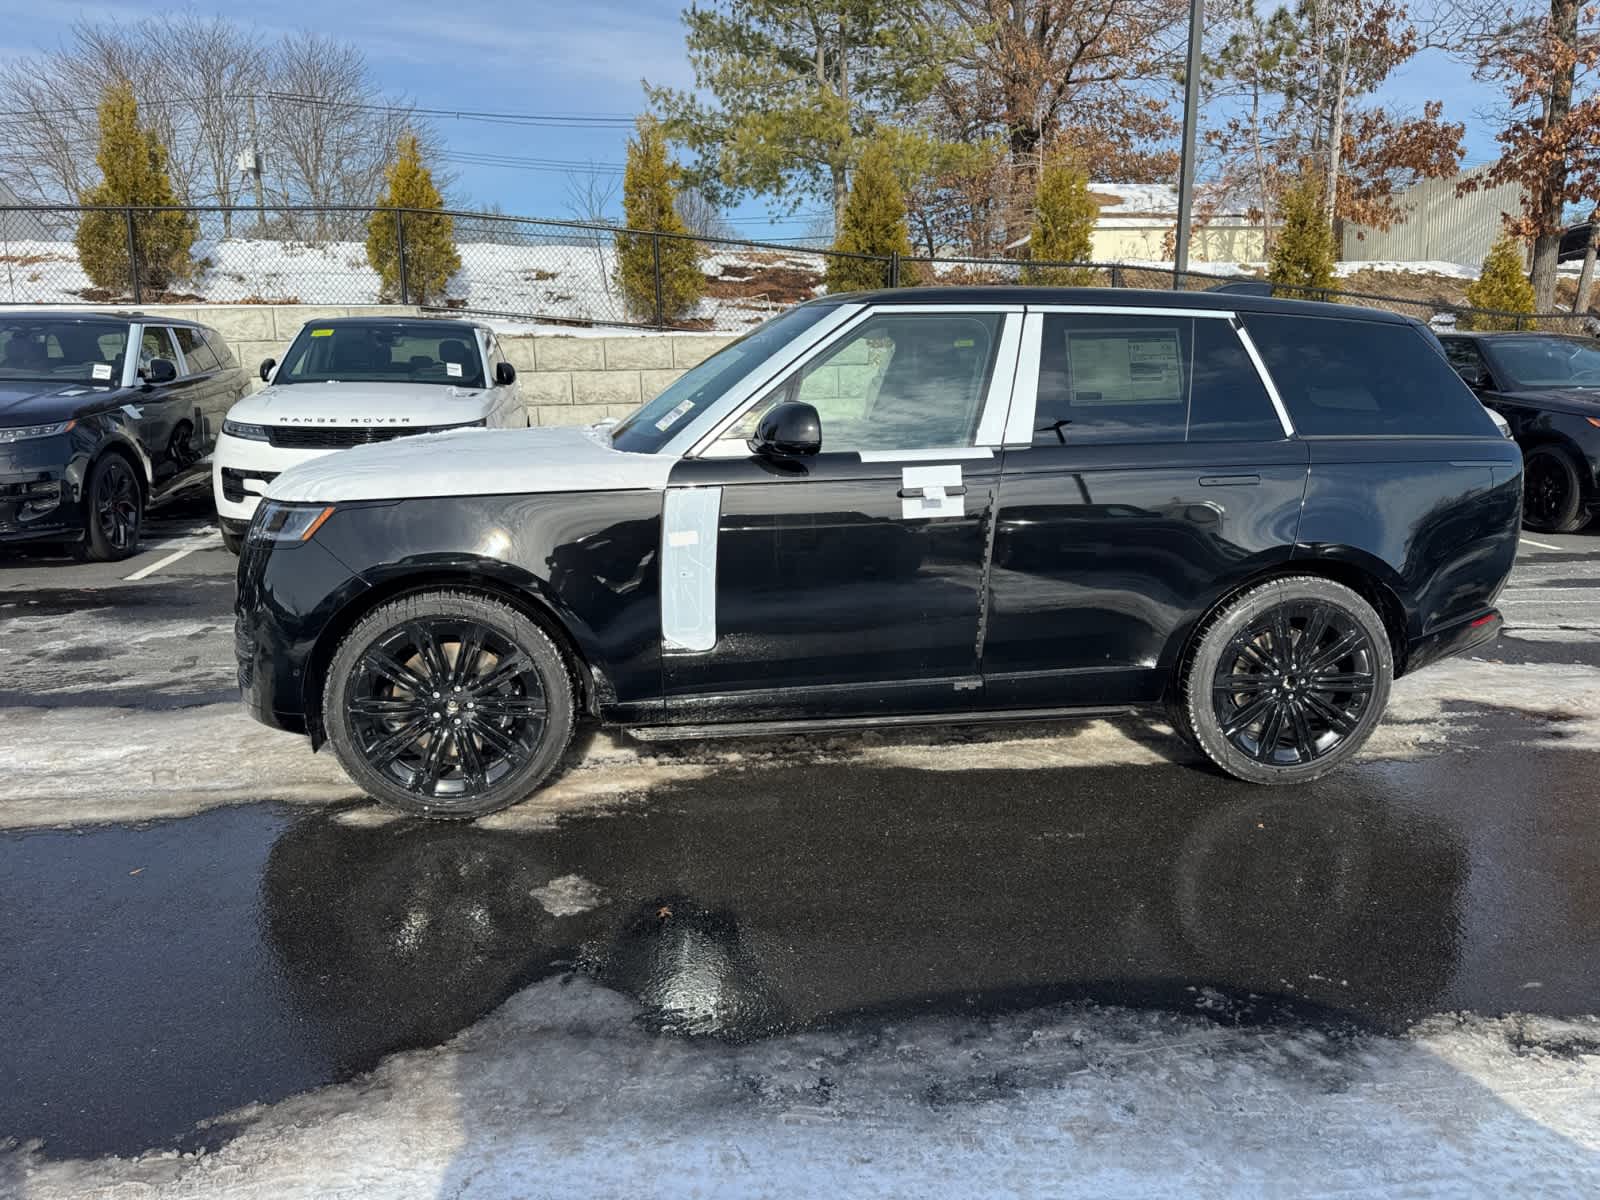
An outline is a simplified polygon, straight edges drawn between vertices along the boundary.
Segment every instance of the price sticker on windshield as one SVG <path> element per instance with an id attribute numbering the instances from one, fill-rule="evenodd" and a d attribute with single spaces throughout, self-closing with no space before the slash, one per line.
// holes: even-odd
<path id="1" fill-rule="evenodd" d="M 462 364 L 455 362 L 447 362 L 445 365 L 447 376 L 454 378 L 460 378 L 463 374 L 463 369 Z"/>
<path id="2" fill-rule="evenodd" d="M 311 338 L 327 337 L 332 335 L 333 331 L 331 328 L 326 328 L 322 329 L 313 329 L 310 334 Z"/>
<path id="3" fill-rule="evenodd" d="M 669 411 L 666 415 L 655 422 L 655 427 L 662 432 L 666 432 L 694 407 L 694 400 L 685 400 Z"/>
<path id="4" fill-rule="evenodd" d="M 112 365 L 107 363 L 93 363 L 91 369 L 91 375 L 94 380 L 110 380 L 112 377 Z"/>

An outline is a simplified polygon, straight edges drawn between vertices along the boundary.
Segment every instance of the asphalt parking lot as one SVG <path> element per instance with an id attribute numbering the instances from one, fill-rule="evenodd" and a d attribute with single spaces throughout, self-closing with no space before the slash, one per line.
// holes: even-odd
<path id="1" fill-rule="evenodd" d="M 130 1178 L 154 1194 L 192 1195 L 228 1180 L 268 1196 L 299 1171 L 374 1195 L 405 1155 L 361 1159 L 398 1127 L 431 1196 L 462 1194 L 484 1154 L 503 1157 L 509 1194 L 605 1194 L 676 1169 L 710 1185 L 742 1152 L 849 1190 L 841 1163 L 948 1183 L 1003 1157 L 1036 1195 L 1068 1168 L 1108 1171 L 1101 1194 L 1135 1194 L 1110 1146 L 1145 1136 L 1152 1177 L 1225 1186 L 1242 1162 L 1265 1189 L 1314 1163 L 1331 1192 L 1382 1180 L 1416 1186 L 1503 1179 L 1523 1194 L 1590 1195 L 1600 1179 L 1600 789 L 1600 532 L 1528 539 L 1502 602 L 1509 628 L 1496 645 L 1399 682 L 1388 720 L 1356 767 L 1295 791 L 1250 788 L 1201 767 L 1152 720 L 656 748 L 594 734 L 546 795 L 471 827 L 390 821 L 357 796 L 330 759 L 244 718 L 232 687 L 230 558 L 197 504 L 155 518 L 135 560 L 97 566 L 43 553 L 0 563 L 0 1006 L 12 1031 L 0 1046 L 0 1194 L 88 1195 Z"/>

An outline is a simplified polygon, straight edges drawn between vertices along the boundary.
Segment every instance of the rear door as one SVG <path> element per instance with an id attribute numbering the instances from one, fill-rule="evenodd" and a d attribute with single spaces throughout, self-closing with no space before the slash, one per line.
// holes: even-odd
<path id="1" fill-rule="evenodd" d="M 662 565 L 664 662 L 668 718 L 679 722 L 893 715 L 972 705 L 980 688 L 978 655 L 985 549 L 999 467 L 999 448 L 1020 334 L 1020 308 L 1000 306 L 955 310 L 919 305 L 871 311 L 844 329 L 726 427 L 716 441 L 674 467 L 665 503 Z M 821 416 L 822 451 L 813 457 L 775 461 L 752 455 L 746 444 L 762 412 L 788 399 L 811 403 Z"/>
<path id="2" fill-rule="evenodd" d="M 1291 554 L 1306 480 L 1307 448 L 1292 436 L 1230 313 L 1222 311 L 1029 308 L 999 494 L 982 661 L 986 703 L 994 708 L 1135 703 L 1159 698 L 1184 634 L 1197 613 L 1249 573 Z"/>
<path id="3" fill-rule="evenodd" d="M 229 372 L 223 368 L 214 351 L 199 328 L 188 326 L 173 326 L 174 338 L 182 355 L 180 377 L 192 383 L 189 399 L 194 408 L 191 418 L 192 432 L 188 452 L 193 462 L 210 452 L 227 409 L 231 406 L 233 390 Z"/>
<path id="4" fill-rule="evenodd" d="M 146 381 L 151 364 L 157 358 L 172 361 L 179 377 L 167 383 L 146 384 L 127 408 L 136 421 L 140 440 L 150 460 L 156 483 L 163 482 L 192 461 L 199 379 L 184 376 L 185 366 L 171 326 L 145 324 L 141 330 L 137 368 L 139 380 Z"/>

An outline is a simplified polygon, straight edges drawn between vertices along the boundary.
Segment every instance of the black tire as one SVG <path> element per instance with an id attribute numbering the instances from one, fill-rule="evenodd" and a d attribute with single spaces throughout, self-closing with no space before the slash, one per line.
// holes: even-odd
<path id="1" fill-rule="evenodd" d="M 538 625 L 507 604 L 469 592 L 435 591 L 402 598 L 374 610 L 348 633 L 334 654 L 324 686 L 323 720 L 331 746 L 353 780 L 380 803 L 405 814 L 436 819 L 468 820 L 508 807 L 532 794 L 556 766 L 571 740 L 575 708 L 571 673 L 560 651 Z"/>
<path id="2" fill-rule="evenodd" d="M 238 556 L 241 552 L 243 541 L 243 534 L 233 531 L 225 524 L 221 524 L 219 528 L 222 544 L 225 550 L 234 556 Z"/>
<path id="3" fill-rule="evenodd" d="M 120 561 L 136 553 L 139 544 L 144 508 L 144 495 L 134 465 L 120 453 L 109 452 L 102 455 L 92 466 L 84 493 L 85 537 L 83 556 L 92 561 L 105 562 Z"/>
<path id="4" fill-rule="evenodd" d="M 1350 589 L 1319 577 L 1295 576 L 1270 581 L 1241 594 L 1208 620 L 1180 680 L 1180 699 L 1196 744 L 1214 764 L 1235 778 L 1261 784 L 1300 784 L 1327 774 L 1357 754 L 1381 718 L 1394 676 L 1393 650 L 1385 627 L 1374 607 Z"/>
<path id="5" fill-rule="evenodd" d="M 1582 477 L 1578 464 L 1570 453 L 1560 446 L 1545 445 L 1531 448 L 1524 457 L 1524 497 L 1523 524 L 1529 529 L 1541 532 L 1562 533 L 1576 532 L 1589 522 L 1589 514 L 1583 494 Z"/>

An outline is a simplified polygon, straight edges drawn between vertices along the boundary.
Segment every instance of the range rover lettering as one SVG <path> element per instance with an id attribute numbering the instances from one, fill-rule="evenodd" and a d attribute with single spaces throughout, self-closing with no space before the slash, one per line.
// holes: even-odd
<path id="1" fill-rule="evenodd" d="M 304 326 L 280 363 L 267 358 L 259 372 L 268 385 L 230 410 L 214 457 L 213 486 L 224 543 L 234 553 L 265 488 L 284 469 L 334 451 L 439 430 L 474 427 L 525 428 L 529 422 L 515 382 L 516 374 L 487 326 L 464 321 L 429 318 L 364 318 L 317 321 Z"/>
<path id="2" fill-rule="evenodd" d="M 261 721 L 329 743 L 356 783 L 385 804 L 424 817 L 469 818 L 523 799 L 555 769 L 579 720 L 599 720 L 650 739 L 1030 718 L 1164 706 L 1175 728 L 1229 775 L 1270 785 L 1312 780 L 1355 755 L 1381 716 L 1393 678 L 1497 635 L 1496 596 L 1514 563 L 1522 462 L 1419 324 L 1387 313 L 1253 297 L 1044 289 L 926 289 L 829 297 L 799 306 L 719 351 L 613 428 L 468 431 L 407 439 L 300 466 L 276 478 L 251 526 L 239 570 L 237 646 L 246 705 Z"/>
<path id="3" fill-rule="evenodd" d="M 101 561 L 121 560 L 136 552 L 147 505 L 194 481 L 204 483 L 203 459 L 212 449 L 225 412 L 245 391 L 246 380 L 219 333 L 194 322 L 135 313 L 12 311 L 0 313 L 0 542 L 68 542 L 84 557 Z"/>

